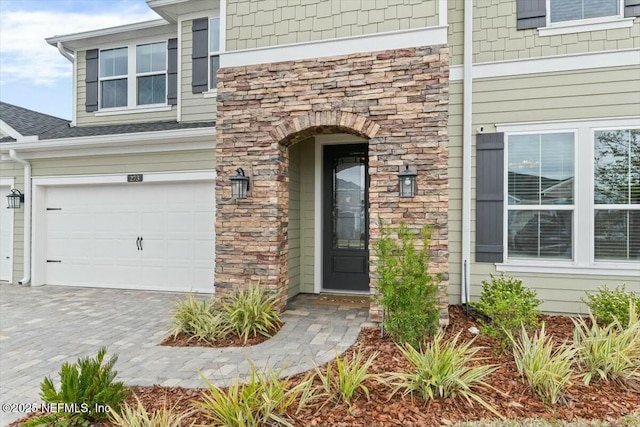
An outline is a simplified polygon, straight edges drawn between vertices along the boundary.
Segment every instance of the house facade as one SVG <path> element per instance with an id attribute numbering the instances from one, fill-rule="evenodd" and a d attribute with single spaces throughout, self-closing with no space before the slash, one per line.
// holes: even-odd
<path id="1" fill-rule="evenodd" d="M 14 211 L 12 248 L 3 250 L 12 258 L 10 282 L 224 293 L 256 282 L 280 295 L 282 304 L 298 293 L 341 292 L 375 294 L 375 245 L 382 223 L 432 226 L 431 272 L 442 274 L 440 305 L 465 302 L 479 294 L 482 280 L 501 272 L 519 277 L 540 295 L 548 312 L 582 312 L 584 291 L 622 283 L 640 293 L 640 7 L 635 0 L 563 1 L 550 0 L 424 1 L 416 0 L 350 1 L 147 0 L 162 19 L 46 39 L 71 61 L 75 85 L 72 123 L 1 144 L 0 184 L 25 192 L 25 206 Z M 242 173 L 249 181 L 246 198 L 233 197 L 230 178 Z M 403 170 L 415 175 L 415 195 L 399 197 Z M 371 318 L 380 319 L 379 307 L 372 302 Z"/>

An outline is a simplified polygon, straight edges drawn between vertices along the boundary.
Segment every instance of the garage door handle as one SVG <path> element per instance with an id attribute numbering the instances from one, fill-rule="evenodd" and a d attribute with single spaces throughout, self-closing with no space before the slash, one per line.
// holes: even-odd
<path id="1" fill-rule="evenodd" d="M 143 241 L 143 237 L 140 237 L 140 250 L 143 250 L 143 244 L 142 246 Z"/>
<path id="2" fill-rule="evenodd" d="M 140 241 L 141 238 L 139 236 L 136 241 L 137 250 L 139 250 L 137 251 L 141 250 Z"/>

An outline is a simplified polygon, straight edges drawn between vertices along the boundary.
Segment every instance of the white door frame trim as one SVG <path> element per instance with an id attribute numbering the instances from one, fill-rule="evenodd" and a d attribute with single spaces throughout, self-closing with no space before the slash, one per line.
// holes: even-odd
<path id="1" fill-rule="evenodd" d="M 329 145 L 364 144 L 369 142 L 368 140 L 354 135 L 344 134 L 333 134 L 329 135 L 315 135 L 314 172 L 314 235 L 314 293 L 318 294 L 324 290 L 322 286 L 323 247 L 322 242 L 323 196 L 322 176 L 323 166 L 323 146 Z M 331 293 L 337 293 L 334 289 Z M 347 292 L 351 294 L 357 292 Z"/>
<path id="2" fill-rule="evenodd" d="M 10 218 L 12 228 L 10 236 L 10 243 L 9 245 L 11 253 L 11 267 L 9 271 L 8 278 L 8 283 L 13 283 L 14 261 L 14 255 L 15 225 L 15 220 L 14 209 L 7 209 L 3 205 L 4 198 L 0 197 L 0 209 L 6 209 L 7 213 Z M 10 189 L 14 188 L 15 181 L 13 177 L 0 177 L 0 186 L 9 186 Z M 0 196 L 6 196 L 7 195 L 1 194 Z"/>
<path id="3" fill-rule="evenodd" d="M 41 286 L 45 284 L 45 256 L 46 252 L 45 197 L 47 187 L 54 186 L 92 185 L 109 184 L 118 184 L 127 185 L 127 173 L 120 173 L 116 174 L 32 177 L 33 193 L 33 216 L 32 249 L 32 286 Z M 151 172 L 143 173 L 145 180 L 141 183 L 131 183 L 128 185 L 142 185 L 150 183 L 161 183 L 207 181 L 215 182 L 216 174 L 215 170 L 197 170 L 195 171 L 179 171 Z"/>

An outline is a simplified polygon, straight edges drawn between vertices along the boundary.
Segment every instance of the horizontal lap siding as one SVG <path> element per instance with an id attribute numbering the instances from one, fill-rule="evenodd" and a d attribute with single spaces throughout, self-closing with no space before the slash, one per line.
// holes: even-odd
<path id="1" fill-rule="evenodd" d="M 14 226 L 13 249 L 13 282 L 16 283 L 22 279 L 24 275 L 23 261 L 24 243 L 23 235 L 24 231 L 24 208 L 14 211 Z M 0 161 L 0 177 L 5 178 L 14 178 L 14 187 L 18 189 L 24 193 L 24 170 L 21 164 L 11 161 Z M 6 209 L 7 200 L 4 194 L 0 194 L 0 209 Z"/>
<path id="2" fill-rule="evenodd" d="M 437 1 L 408 0 L 306 0 L 302 2 L 298 0 L 227 0 L 228 17 L 226 36 L 228 50 L 237 50 L 329 39 L 432 26 L 438 25 Z"/>
<path id="3" fill-rule="evenodd" d="M 77 92 L 76 96 L 77 106 L 77 117 L 76 126 L 102 125 L 159 121 L 165 121 L 176 120 L 177 116 L 176 109 L 174 106 L 170 111 L 119 114 L 97 117 L 94 112 L 87 113 L 85 110 L 86 92 L 86 86 L 85 82 L 86 72 L 86 51 L 79 51 L 77 54 Z"/>
<path id="4" fill-rule="evenodd" d="M 300 293 L 301 271 L 301 232 L 300 228 L 301 220 L 300 185 L 300 145 L 297 144 L 290 147 L 289 152 L 289 207 L 288 230 L 288 242 L 289 248 L 288 271 L 289 282 L 288 291 L 288 297 L 290 298 Z"/>
<path id="5" fill-rule="evenodd" d="M 137 173 L 171 171 L 206 170 L 211 170 L 215 168 L 215 150 L 200 150 L 196 151 L 145 154 L 120 155 L 93 157 L 82 157 L 36 160 L 32 160 L 33 176 L 78 175 L 110 174 L 117 173 Z"/>
<path id="6" fill-rule="evenodd" d="M 205 98 L 202 93 L 192 93 L 192 57 L 192 20 L 182 22 L 181 45 L 181 81 L 179 85 L 179 90 L 181 94 L 181 122 L 214 121 L 216 118 L 216 97 Z"/>
<path id="7" fill-rule="evenodd" d="M 495 132 L 495 124 L 535 121 L 570 120 L 627 116 L 640 111 L 640 66 L 614 68 L 485 79 L 476 79 L 473 83 L 473 121 L 474 147 L 472 151 L 472 200 L 475 200 L 475 133 L 478 126 L 484 126 L 486 132 Z M 462 82 L 453 82 L 450 88 L 450 121 L 449 125 L 450 141 L 449 177 L 450 191 L 449 222 L 449 241 L 451 254 L 449 259 L 450 277 L 449 295 L 452 303 L 460 303 L 462 171 Z M 585 291 L 593 291 L 603 284 L 613 285 L 623 283 L 640 293 L 640 279 L 630 277 L 516 273 L 511 273 L 538 291 L 539 296 L 545 300 L 543 310 L 555 312 L 573 312 L 586 310 L 579 302 Z M 479 296 L 482 280 L 488 279 L 490 273 L 497 273 L 493 264 L 472 262 L 471 291 L 474 298 Z M 471 248 L 475 248 L 475 202 L 472 202 L 471 225 Z"/>
<path id="8" fill-rule="evenodd" d="M 300 221 L 301 243 L 301 278 L 300 291 L 304 293 L 314 293 L 314 273 L 315 233 L 314 229 L 315 213 L 315 141 L 312 137 L 311 139 L 300 142 L 300 213 L 301 217 Z"/>

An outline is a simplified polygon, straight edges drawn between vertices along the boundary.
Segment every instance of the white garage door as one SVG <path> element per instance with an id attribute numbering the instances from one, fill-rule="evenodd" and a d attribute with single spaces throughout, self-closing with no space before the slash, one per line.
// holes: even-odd
<path id="1" fill-rule="evenodd" d="M 5 196 L 10 193 L 10 186 L 0 186 L 0 281 L 7 281 L 11 280 L 12 264 L 13 256 L 12 252 L 13 248 L 13 210 L 7 209 L 7 200 Z"/>
<path id="2" fill-rule="evenodd" d="M 45 284 L 57 285 L 86 286 L 175 291 L 213 292 L 215 244 L 215 200 L 213 183 L 194 183 L 156 184 L 136 183 L 125 185 L 75 186 L 49 187 L 46 191 L 46 214 Z"/>

